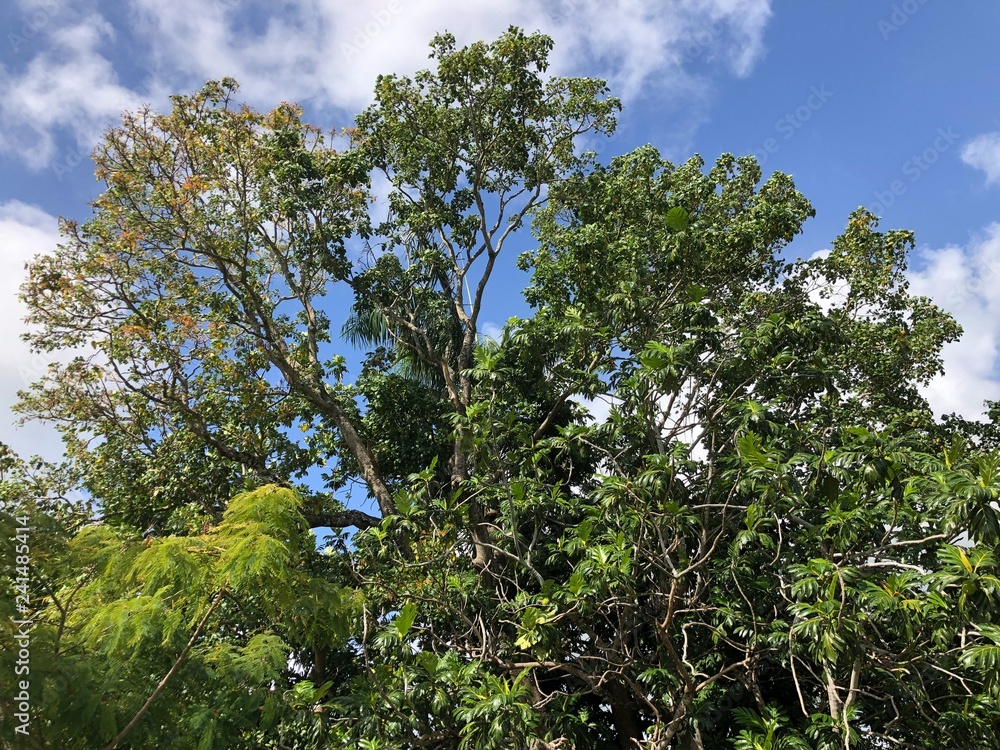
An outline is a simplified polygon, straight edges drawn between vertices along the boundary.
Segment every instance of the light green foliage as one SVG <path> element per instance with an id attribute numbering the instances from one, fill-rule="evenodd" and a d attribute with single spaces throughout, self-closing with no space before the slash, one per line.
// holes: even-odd
<path id="1" fill-rule="evenodd" d="M 57 368 L 24 396 L 25 412 L 59 422 L 71 449 L 68 470 L 25 466 L 4 454 L 2 496 L 12 514 L 27 513 L 40 539 L 31 586 L 37 606 L 37 721 L 48 747 L 98 747 L 140 716 L 121 748 L 444 748 L 471 750 L 602 748 L 779 750 L 1000 746 L 1000 436 L 993 422 L 937 421 L 918 389 L 941 371 L 941 348 L 961 333 L 949 314 L 908 291 L 904 270 L 914 238 L 858 208 L 825 257 L 790 261 L 787 248 L 814 210 L 786 174 L 763 175 L 754 158 L 730 156 L 672 164 L 650 145 L 601 163 L 579 139 L 612 132 L 619 105 L 600 80 L 547 77 L 551 39 L 512 28 L 497 40 L 461 47 L 447 34 L 432 41 L 433 71 L 382 77 L 344 152 L 335 152 L 290 104 L 264 115 L 234 104 L 235 83 L 213 82 L 163 115 L 141 111 L 108 134 L 96 157 L 105 190 L 87 224 L 66 224 L 65 245 L 33 264 L 24 292 L 41 350 L 92 342 L 95 355 Z M 535 242 L 520 257 L 531 315 L 509 320 L 497 341 L 479 335 L 492 274 L 530 221 Z M 390 217 L 373 227 L 366 210 L 372 170 L 388 179 Z M 58 499 L 61 487 L 89 488 L 103 517 Z M 342 507 L 337 492 L 367 494 L 380 515 Z M 308 529 L 325 525 L 339 530 L 320 553 Z M 346 346 L 365 347 L 368 355 L 355 373 Z M 602 422 L 587 414 L 594 399 L 610 405 Z"/>
<path id="2" fill-rule="evenodd" d="M 323 696 L 320 692 L 308 707 L 301 704 L 312 683 L 296 678 L 289 662 L 294 648 L 315 642 L 333 650 L 345 646 L 356 595 L 309 572 L 312 543 L 294 491 L 264 487 L 232 499 L 221 524 L 198 535 L 143 540 L 101 524 L 85 526 L 60 546 L 61 565 L 74 574 L 68 581 L 56 570 L 36 571 L 43 590 L 60 583 L 62 588 L 38 597 L 51 603 L 35 612 L 34 649 L 45 657 L 33 663 L 32 684 L 46 686 L 45 699 L 33 724 L 33 740 L 39 748 L 54 741 L 69 749 L 101 747 L 129 721 L 181 653 L 207 611 L 213 610 L 178 672 L 128 741 L 131 747 L 243 747 L 262 729 L 276 735 L 302 724 L 296 713 L 310 712 Z M 289 692 L 273 690 L 292 680 Z M 255 614 L 250 620 L 240 615 L 249 607 Z"/>

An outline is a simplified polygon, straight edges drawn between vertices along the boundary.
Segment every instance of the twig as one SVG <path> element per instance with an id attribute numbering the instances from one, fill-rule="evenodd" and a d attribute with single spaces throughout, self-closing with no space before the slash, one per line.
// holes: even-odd
<path id="1" fill-rule="evenodd" d="M 133 718 L 111 742 L 102 749 L 105 750 L 113 750 L 120 742 L 126 738 L 148 711 L 155 700 L 162 692 L 172 677 L 176 674 L 201 632 L 210 617 L 221 601 L 225 592 L 225 587 L 218 593 L 210 606 L 196 627 L 189 640 L 171 668 L 160 682 L 151 695 Z"/>

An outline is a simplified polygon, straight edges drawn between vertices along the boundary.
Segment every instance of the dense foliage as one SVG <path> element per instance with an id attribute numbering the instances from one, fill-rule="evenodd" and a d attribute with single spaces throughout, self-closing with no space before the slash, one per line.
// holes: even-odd
<path id="1" fill-rule="evenodd" d="M 496 41 L 459 48 L 447 34 L 433 40 L 434 71 L 382 78 L 356 126 L 332 141 L 289 104 L 263 114 L 235 103 L 235 82 L 215 81 L 162 114 L 141 110 L 107 133 L 94 158 L 104 189 L 86 223 L 65 222 L 61 247 L 34 261 L 23 289 L 36 350 L 76 352 L 23 395 L 21 411 L 61 427 L 70 463 L 60 470 L 3 456 L 3 545 L 12 545 L 19 519 L 30 518 L 33 537 L 33 727 L 24 747 L 97 748 L 720 748 L 724 749 L 1000 747 L 1000 462 L 993 425 L 935 420 L 918 387 L 941 372 L 940 348 L 961 333 L 949 314 L 906 290 L 907 231 L 879 231 L 877 217 L 858 209 L 827 254 L 790 262 L 785 250 L 814 210 L 783 173 L 764 178 L 750 156 L 670 164 L 650 145 L 603 163 L 584 146 L 613 131 L 619 104 L 596 79 L 546 77 L 549 39 L 512 29 Z M 512 268 L 517 246 L 532 316 L 509 319 L 498 341 L 480 334 L 494 271 Z M 0 732 L 12 735 L 14 578 L 5 578 Z M 387 220 L 371 218 L 373 175 L 389 185 Z M 73 486 L 85 488 L 93 509 L 64 499 Z M 318 550 L 310 529 L 336 529 Z M 587 414 L 603 402 L 607 419 Z"/>

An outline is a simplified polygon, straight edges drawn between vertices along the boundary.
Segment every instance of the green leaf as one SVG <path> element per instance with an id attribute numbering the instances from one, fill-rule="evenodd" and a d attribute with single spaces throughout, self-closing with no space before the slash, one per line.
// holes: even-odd
<path id="1" fill-rule="evenodd" d="M 687 229 L 689 222 L 688 212 L 684 208 L 679 206 L 675 206 L 667 211 L 665 218 L 666 224 L 672 229 L 679 232 Z"/>
<path id="2" fill-rule="evenodd" d="M 407 602 L 401 609 L 396 617 L 393 621 L 393 626 L 401 639 L 405 639 L 416 618 L 417 612 L 417 606 L 411 602 Z"/>

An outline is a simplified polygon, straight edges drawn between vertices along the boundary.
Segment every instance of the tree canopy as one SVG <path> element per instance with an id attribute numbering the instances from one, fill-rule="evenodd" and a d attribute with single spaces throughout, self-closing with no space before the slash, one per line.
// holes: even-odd
<path id="1" fill-rule="evenodd" d="M 433 70 L 377 79 L 373 104 L 342 134 L 311 126 L 291 103 L 262 114 L 242 104 L 230 78 L 173 99 L 169 113 L 140 110 L 106 133 L 93 158 L 103 187 L 86 222 L 64 221 L 61 246 L 33 261 L 22 290 L 36 351 L 74 353 L 22 394 L 21 413 L 59 426 L 68 462 L 57 468 L 3 453 L 1 543 L 12 558 L 19 527 L 32 528 L 32 721 L 25 748 L 449 748 L 850 749 L 1000 747 L 1000 459 L 994 424 L 935 418 L 919 387 L 942 372 L 941 348 L 962 333 L 948 312 L 909 292 L 905 273 L 912 232 L 880 229 L 875 215 L 859 208 L 826 254 L 795 260 L 788 246 L 815 211 L 786 174 L 763 175 L 753 156 L 668 162 L 652 144 L 603 162 L 588 146 L 614 131 L 620 105 L 600 79 L 549 76 L 550 38 L 512 28 L 496 40 L 462 47 L 447 33 L 432 40 Z M 14 737 L 16 577 L 5 572 L 0 732 Z M 484 308 L 517 258 L 531 315 L 509 319 L 497 339 L 483 336 Z M 66 500 L 70 488 L 86 490 L 88 506 Z M 335 529 L 319 546 L 311 529 Z"/>

